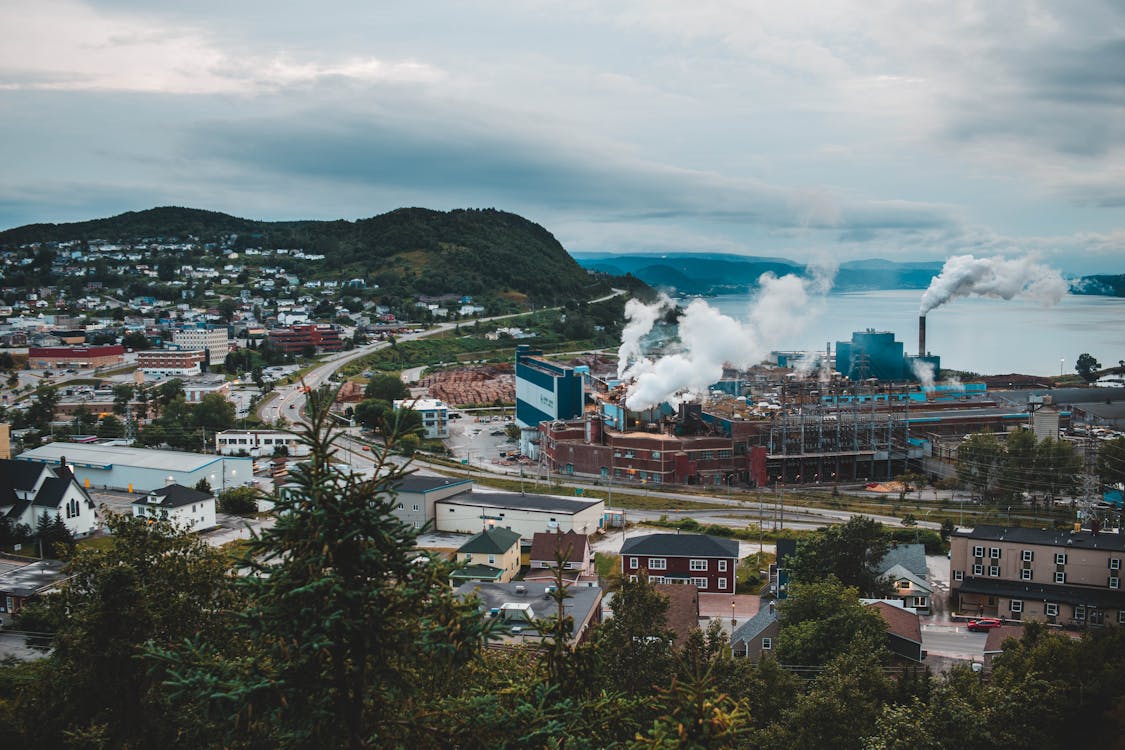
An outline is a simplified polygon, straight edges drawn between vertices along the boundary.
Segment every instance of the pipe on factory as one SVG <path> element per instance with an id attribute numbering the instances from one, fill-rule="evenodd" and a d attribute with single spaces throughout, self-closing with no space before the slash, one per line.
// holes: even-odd
<path id="1" fill-rule="evenodd" d="M 918 337 L 918 356 L 923 357 L 927 355 L 926 344 L 926 315 L 919 316 Z"/>

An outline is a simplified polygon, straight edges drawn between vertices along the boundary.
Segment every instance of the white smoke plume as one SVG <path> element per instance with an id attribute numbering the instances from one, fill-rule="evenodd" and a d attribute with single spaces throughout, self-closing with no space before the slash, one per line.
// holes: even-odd
<path id="1" fill-rule="evenodd" d="M 805 351 L 795 364 L 794 369 L 794 374 L 801 379 L 807 379 L 817 368 L 820 363 L 820 353 L 813 351 Z"/>
<path id="2" fill-rule="evenodd" d="M 1057 270 L 1038 263 L 1029 257 L 1010 259 L 1001 257 L 977 258 L 971 255 L 949 257 L 940 274 L 935 277 L 921 298 L 920 315 L 925 315 L 935 308 L 959 297 L 982 296 L 1009 300 L 1017 296 L 1035 299 L 1047 305 L 1057 304 L 1067 291 L 1067 284 Z"/>
<path id="3" fill-rule="evenodd" d="M 830 276 L 823 272 L 805 280 L 793 275 L 779 277 L 767 272 L 759 278 L 759 292 L 751 304 L 745 324 L 725 315 L 698 298 L 689 305 L 679 322 L 679 348 L 656 360 L 641 358 L 619 369 L 622 375 L 634 379 L 628 390 L 626 406 L 634 410 L 643 410 L 667 401 L 675 404 L 706 393 L 709 386 L 721 379 L 724 365 L 728 363 L 741 369 L 759 362 L 779 343 L 798 332 L 819 308 L 810 300 L 809 291 L 824 292 L 830 287 Z"/>
<path id="4" fill-rule="evenodd" d="M 657 301 L 649 305 L 634 299 L 627 300 L 625 307 L 625 314 L 627 321 L 622 333 L 622 341 L 618 351 L 618 379 L 622 378 L 632 364 L 640 360 L 644 354 L 642 341 L 649 334 L 655 324 L 666 312 L 674 307 L 674 303 L 667 295 L 661 294 Z"/>
<path id="5" fill-rule="evenodd" d="M 942 383 L 950 391 L 962 392 L 966 390 L 958 375 L 951 375 Z"/>
<path id="6" fill-rule="evenodd" d="M 918 360 L 912 360 L 911 365 L 913 372 L 918 379 L 924 391 L 928 393 L 934 390 L 935 384 L 935 369 L 933 364 L 929 362 Z"/>

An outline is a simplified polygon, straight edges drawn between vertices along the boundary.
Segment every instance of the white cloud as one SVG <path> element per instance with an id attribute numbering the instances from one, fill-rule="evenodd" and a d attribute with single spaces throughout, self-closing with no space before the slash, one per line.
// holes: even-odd
<path id="1" fill-rule="evenodd" d="M 221 48 L 203 27 L 178 26 L 143 17 L 99 11 L 76 0 L 38 0 L 33 4 L 10 2 L 0 6 L 0 23 L 5 29 L 5 43 L 0 46 L 0 90 L 95 91 L 125 91 L 170 94 L 248 94 L 326 79 L 338 78 L 367 82 L 430 82 L 441 78 L 443 73 L 435 67 L 414 61 L 387 61 L 372 57 L 337 58 L 329 53 L 321 59 L 298 59 L 280 49 L 269 55 L 252 55 Z"/>

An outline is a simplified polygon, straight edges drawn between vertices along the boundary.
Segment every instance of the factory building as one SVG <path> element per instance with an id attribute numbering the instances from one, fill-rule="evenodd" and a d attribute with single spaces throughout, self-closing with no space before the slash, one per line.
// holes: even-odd
<path id="1" fill-rule="evenodd" d="M 516 422 L 521 428 L 536 427 L 540 422 L 561 419 L 572 419 L 581 415 L 583 404 L 583 390 L 581 374 L 574 368 L 560 365 L 541 358 L 542 352 L 521 344 L 516 350 Z"/>
<path id="2" fill-rule="evenodd" d="M 253 480 L 253 458 L 214 456 L 177 451 L 157 450 L 95 444 L 53 442 L 19 454 L 19 459 L 57 466 L 64 460 L 82 486 L 123 490 L 134 492 L 148 492 L 162 488 L 172 482 L 193 488 L 204 478 L 216 493 L 232 487 L 251 484 Z"/>
<path id="3" fill-rule="evenodd" d="M 919 381 L 914 364 L 923 363 L 930 368 L 935 377 L 940 370 L 940 357 L 926 355 L 910 356 L 905 354 L 903 343 L 896 340 L 892 332 L 883 332 L 868 329 L 861 332 L 854 332 L 850 341 L 836 341 L 835 369 L 852 381 L 874 379 L 882 381 Z"/>

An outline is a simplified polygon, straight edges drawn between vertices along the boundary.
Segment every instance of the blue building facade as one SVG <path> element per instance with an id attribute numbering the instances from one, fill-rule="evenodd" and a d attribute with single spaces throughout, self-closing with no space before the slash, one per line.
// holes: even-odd
<path id="1" fill-rule="evenodd" d="M 583 374 L 574 368 L 554 363 L 542 358 L 542 351 L 533 349 L 526 345 L 519 345 L 516 351 L 515 374 L 516 400 L 516 424 L 522 428 L 536 428 L 540 422 L 578 418 L 583 414 Z"/>
<path id="2" fill-rule="evenodd" d="M 883 332 L 868 329 L 861 332 L 854 332 L 850 341 L 836 343 L 835 370 L 853 380 L 864 380 L 872 378 L 883 381 L 915 381 L 919 380 L 914 370 L 914 362 L 924 363 L 931 367 L 935 378 L 940 370 L 940 356 L 905 356 L 903 343 L 895 340 L 893 332 Z"/>

